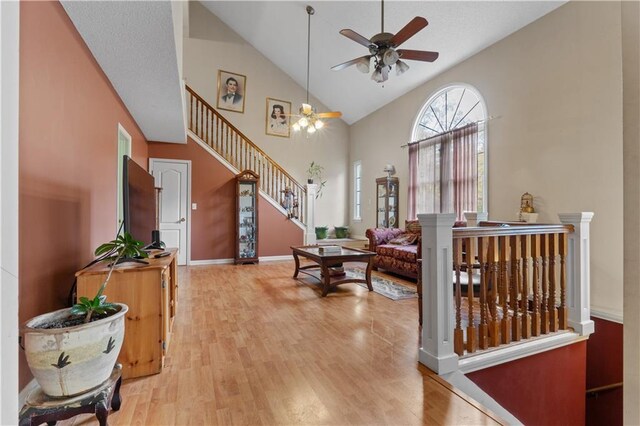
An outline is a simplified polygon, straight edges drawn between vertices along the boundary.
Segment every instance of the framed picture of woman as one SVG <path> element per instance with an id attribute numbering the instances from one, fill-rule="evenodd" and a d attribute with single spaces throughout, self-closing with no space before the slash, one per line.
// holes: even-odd
<path id="1" fill-rule="evenodd" d="M 246 90 L 246 76 L 222 70 L 218 70 L 217 95 L 217 108 L 220 109 L 244 113 Z"/>
<path id="2" fill-rule="evenodd" d="M 291 102 L 270 98 L 266 98 L 266 134 L 276 136 L 290 138 L 290 130 L 289 123 L 291 111 Z"/>

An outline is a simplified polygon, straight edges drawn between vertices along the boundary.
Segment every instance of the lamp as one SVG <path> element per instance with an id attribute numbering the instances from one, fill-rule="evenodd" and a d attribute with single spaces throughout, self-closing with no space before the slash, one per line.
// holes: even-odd
<path id="1" fill-rule="evenodd" d="M 399 59 L 396 63 L 396 75 L 400 75 L 407 71 L 409 68 L 409 66 L 404 62 L 400 60 Z"/>
<path id="2" fill-rule="evenodd" d="M 362 58 L 361 60 L 356 63 L 356 67 L 360 72 L 365 73 L 369 73 L 370 65 L 370 60 L 365 58 Z"/>
<path id="3" fill-rule="evenodd" d="M 390 66 L 394 64 L 398 61 L 399 57 L 399 55 L 395 50 L 391 49 L 386 49 L 382 55 L 382 61 L 385 65 Z"/>
<path id="4" fill-rule="evenodd" d="M 388 173 L 388 178 L 390 178 L 396 171 L 394 165 L 390 164 L 386 164 L 383 170 L 384 172 Z"/>

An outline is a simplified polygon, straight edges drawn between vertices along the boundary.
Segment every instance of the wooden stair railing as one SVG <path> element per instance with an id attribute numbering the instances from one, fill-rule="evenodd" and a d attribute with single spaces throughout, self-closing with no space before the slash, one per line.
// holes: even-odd
<path id="1" fill-rule="evenodd" d="M 568 329 L 566 265 L 568 234 L 573 232 L 573 225 L 533 225 L 515 227 L 457 228 L 453 230 L 453 267 L 455 318 L 454 327 L 454 352 L 461 356 L 494 347 Z M 461 288 L 466 283 L 466 289 Z"/>
<path id="2" fill-rule="evenodd" d="M 282 206 L 287 188 L 293 193 L 294 200 L 292 216 L 305 225 L 306 188 L 298 182 L 256 145 L 189 87 L 186 86 L 189 107 L 188 112 L 189 129 L 234 167 L 240 171 L 248 169 L 253 171 L 260 176 L 260 189 L 280 205 Z"/>

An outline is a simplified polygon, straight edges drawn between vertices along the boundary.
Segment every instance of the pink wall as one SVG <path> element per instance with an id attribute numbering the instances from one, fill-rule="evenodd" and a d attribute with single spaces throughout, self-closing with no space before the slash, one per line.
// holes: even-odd
<path id="1" fill-rule="evenodd" d="M 93 258 L 93 251 L 100 243 L 113 239 L 116 231 L 116 192 L 117 126 L 119 121 L 133 138 L 132 148 L 134 160 L 143 165 L 147 164 L 147 145 L 144 137 L 61 6 L 58 2 L 21 2 L 20 17 L 20 129 L 19 166 L 20 322 L 36 315 L 66 306 L 67 296 L 74 280 L 74 273 Z M 23 356 L 20 361 L 20 388 L 32 378 Z"/>
<path id="2" fill-rule="evenodd" d="M 584 341 L 482 370 L 467 374 L 468 377 L 523 423 L 529 425 L 585 425 L 586 343 Z"/>
<path id="3" fill-rule="evenodd" d="M 149 143 L 149 157 L 158 158 L 192 160 L 192 203 L 198 203 L 198 209 L 191 212 L 191 260 L 229 259 L 234 257 L 236 196 L 235 175 L 189 137 L 187 144 Z M 290 245 L 301 245 L 303 240 L 303 231 L 286 218 L 270 204 L 260 197 L 259 206 L 259 243 L 258 252 L 259 256 L 270 256 L 291 254 Z"/>

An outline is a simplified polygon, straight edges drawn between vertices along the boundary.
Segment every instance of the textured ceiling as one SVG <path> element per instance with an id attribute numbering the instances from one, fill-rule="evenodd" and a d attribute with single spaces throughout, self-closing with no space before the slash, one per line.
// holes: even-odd
<path id="1" fill-rule="evenodd" d="M 202 1 L 207 8 L 303 87 L 306 86 L 307 16 L 305 8 L 308 3 L 316 9 L 311 19 L 311 53 L 310 92 L 332 110 L 342 111 L 344 120 L 350 124 L 355 122 L 467 58 L 562 5 L 565 1 L 481 1 L 465 2 L 443 1 L 389 1 L 385 2 L 384 32 L 396 33 L 415 16 L 424 16 L 430 24 L 402 45 L 404 49 L 439 51 L 441 56 L 433 63 L 406 60 L 410 68 L 404 75 L 396 76 L 394 71 L 390 73 L 389 80 L 381 84 L 373 82 L 369 76 L 359 72 L 355 66 L 339 71 L 329 70 L 335 65 L 369 53 L 365 47 L 339 34 L 340 29 L 348 28 L 368 38 L 381 31 L 381 2 L 363 1 Z"/>
<path id="2" fill-rule="evenodd" d="M 167 142 L 186 142 L 182 86 L 179 72 L 174 33 L 171 3 L 167 1 L 132 2 L 110 1 L 63 1 L 62 5 L 122 100 L 148 140 Z"/>

